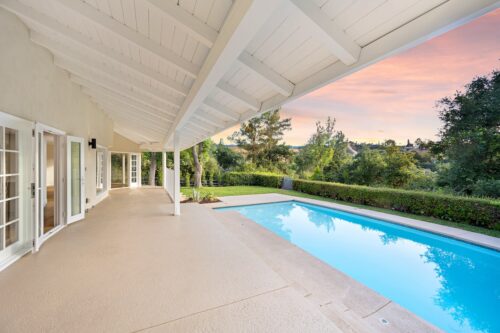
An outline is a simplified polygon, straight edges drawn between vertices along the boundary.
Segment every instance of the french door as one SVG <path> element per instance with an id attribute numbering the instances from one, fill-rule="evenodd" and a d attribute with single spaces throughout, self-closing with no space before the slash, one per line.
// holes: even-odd
<path id="1" fill-rule="evenodd" d="M 67 159 L 66 163 L 67 167 L 67 214 L 66 212 L 67 219 L 67 223 L 72 223 L 84 218 L 85 214 L 85 182 L 84 145 L 84 139 L 77 137 L 67 136 Z"/>
<path id="2" fill-rule="evenodd" d="M 8 265 L 31 249 L 33 231 L 32 224 L 32 200 L 31 195 L 32 163 L 32 123 L 4 113 L 0 112 L 0 270 Z"/>
<path id="3" fill-rule="evenodd" d="M 130 154 L 129 172 L 130 176 L 130 187 L 132 188 L 140 186 L 141 178 L 141 167 L 140 154 L 136 154 L 132 153 L 133 154 Z"/>

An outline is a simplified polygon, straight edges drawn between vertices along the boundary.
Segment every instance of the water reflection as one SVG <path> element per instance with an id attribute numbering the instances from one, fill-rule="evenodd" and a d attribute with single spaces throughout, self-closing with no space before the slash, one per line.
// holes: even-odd
<path id="1" fill-rule="evenodd" d="M 500 332 L 500 253 L 450 239 L 412 229 L 359 216 L 301 203 L 289 202 L 283 203 L 232 208 L 326 262 L 417 314 L 446 331 L 455 332 Z"/>

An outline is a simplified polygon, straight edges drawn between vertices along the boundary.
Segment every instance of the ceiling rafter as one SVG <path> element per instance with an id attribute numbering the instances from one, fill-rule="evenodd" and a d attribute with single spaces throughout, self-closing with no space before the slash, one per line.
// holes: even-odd
<path id="1" fill-rule="evenodd" d="M 282 95 L 286 96 L 290 96 L 293 92 L 294 84 L 286 79 L 262 62 L 247 52 L 243 51 L 238 58 L 239 63 L 240 63 L 266 81 L 275 90 Z"/>
<path id="2" fill-rule="evenodd" d="M 198 112 L 194 114 L 193 117 L 197 118 L 217 128 L 222 128 L 225 123 L 225 122 L 220 119 L 221 118 L 215 118 L 218 120 L 222 121 L 223 125 L 222 125 L 218 122 L 213 120 L 213 117 L 209 117 L 202 113 Z"/>
<path id="3" fill-rule="evenodd" d="M 124 110 L 124 112 L 140 117 L 146 120 L 149 120 L 155 122 L 159 122 L 172 123 L 172 118 L 167 118 L 164 116 L 142 111 L 113 101 L 107 98 L 100 97 L 97 95 L 93 95 L 92 92 L 87 90 L 86 93 L 88 93 L 93 101 L 98 103 L 102 105 L 106 105 L 120 110 Z"/>
<path id="4" fill-rule="evenodd" d="M 82 86 L 82 90 L 86 93 L 94 97 L 102 99 L 110 100 L 115 104 L 119 106 L 124 108 L 128 108 L 137 112 L 163 117 L 171 122 L 175 119 L 175 116 L 160 111 L 141 104 L 136 102 L 132 100 L 128 100 L 120 97 L 119 95 L 115 95 L 111 93 L 107 92 L 103 92 L 102 90 L 98 90 L 94 87 Z"/>
<path id="5" fill-rule="evenodd" d="M 196 65 L 178 55 L 165 47 L 124 24 L 117 21 L 108 15 L 98 10 L 92 6 L 79 0 L 54 0 L 71 10 L 78 15 L 82 16 L 91 22 L 119 37 L 126 41 L 135 45 L 143 50 L 155 55 L 172 66 L 193 78 L 197 78 L 200 68 Z"/>
<path id="6" fill-rule="evenodd" d="M 139 91 L 146 95 L 145 97 L 157 100 L 159 104 L 162 103 L 166 106 L 169 105 L 172 110 L 171 114 L 175 114 L 174 110 L 178 109 L 178 104 L 171 99 L 167 100 L 164 98 L 160 98 L 156 96 L 151 96 L 151 94 L 143 91 L 143 89 L 137 89 L 137 87 L 129 84 L 125 81 L 115 80 L 104 76 L 98 72 L 91 69 L 86 70 L 78 65 L 73 63 L 69 60 L 63 59 L 56 57 L 54 63 L 59 67 L 66 70 L 72 74 L 102 86 L 110 90 L 123 92 L 135 99 L 141 99 L 142 97 L 136 92 Z M 164 109 L 168 111 L 168 108 Z"/>
<path id="7" fill-rule="evenodd" d="M 114 108 L 112 105 L 103 104 L 96 102 L 101 108 L 106 110 L 110 114 L 112 118 L 120 118 L 125 121 L 127 120 L 129 121 L 133 119 L 134 120 L 133 124 L 139 126 L 143 126 L 161 135 L 165 129 L 160 125 L 152 123 L 146 122 L 140 115 L 136 116 L 132 114 L 124 114 L 125 112 L 123 110 Z"/>
<path id="8" fill-rule="evenodd" d="M 194 38 L 205 45 L 209 48 L 213 46 L 218 36 L 218 32 L 179 6 L 174 1 L 154 0 L 147 0 L 151 6 L 155 7 L 160 13 L 168 18 L 169 21 L 175 22 L 175 25 L 179 26 Z"/>
<path id="9" fill-rule="evenodd" d="M 219 33 L 219 34 L 204 63 L 201 70 L 184 102 L 172 127 L 167 134 L 163 143 L 165 147 L 169 144 L 174 135 L 175 130 L 182 127 L 196 111 L 199 107 L 209 95 L 213 89 L 226 73 L 228 64 L 233 64 L 246 47 L 248 43 L 271 16 L 279 6 L 283 0 L 241 0 L 234 2 Z"/>
<path id="10" fill-rule="evenodd" d="M 94 88 L 94 90 L 100 90 L 107 91 L 112 93 L 116 96 L 121 96 L 125 98 L 134 100 L 137 102 L 164 113 L 168 112 L 169 107 L 155 100 L 148 98 L 144 98 L 144 96 L 132 90 L 124 90 L 122 86 L 116 85 L 107 84 L 105 85 L 100 83 L 93 80 L 84 78 L 77 75 L 71 74 L 71 79 L 76 83 L 87 87 Z"/>
<path id="11" fill-rule="evenodd" d="M 252 96 L 221 80 L 217 85 L 218 90 L 219 89 L 233 98 L 236 99 L 242 103 L 247 107 L 252 110 L 257 111 L 261 108 L 261 102 Z"/>
<path id="12" fill-rule="evenodd" d="M 207 108 L 217 114 L 233 120 L 238 120 L 239 118 L 239 114 L 235 111 L 226 106 L 222 105 L 213 99 L 208 97 L 204 100 L 203 106 L 207 107 Z"/>
<path id="13" fill-rule="evenodd" d="M 206 130 L 209 132 L 210 132 L 216 131 L 222 127 L 219 126 L 215 126 L 209 125 L 201 119 L 197 118 L 198 117 L 193 117 L 192 121 L 189 123 L 201 129 Z"/>
<path id="14" fill-rule="evenodd" d="M 346 65 L 351 65 L 357 62 L 362 48 L 357 44 L 324 13 L 313 1 L 295 0 L 289 0 L 294 7 L 308 19 L 308 27 L 311 31 L 311 35 L 320 40 L 322 44 L 326 48 Z"/>
<path id="15" fill-rule="evenodd" d="M 66 26 L 59 23 L 54 19 L 39 12 L 30 7 L 23 4 L 15 0 L 0 0 L 0 6 L 26 20 L 49 30 L 54 34 L 62 37 L 66 40 L 114 62 L 124 66 L 133 71 L 143 76 L 149 77 L 165 87 L 176 91 L 184 95 L 189 94 L 189 88 L 174 80 L 161 74 L 158 72 L 119 53 L 93 40 Z M 32 41 L 37 42 L 36 38 Z"/>
<path id="16" fill-rule="evenodd" d="M 36 39 L 37 43 L 51 50 L 56 56 L 56 60 L 60 60 L 74 64 L 78 64 L 79 67 L 83 69 L 101 74 L 117 82 L 125 83 L 145 93 L 178 107 L 182 102 L 182 98 L 175 98 L 174 96 L 166 95 L 164 91 L 158 89 L 146 84 L 139 80 L 123 73 L 103 64 L 100 62 L 88 57 L 83 56 L 79 53 L 61 44 L 43 36 L 35 36 L 39 33 L 32 32 L 32 38 Z"/>

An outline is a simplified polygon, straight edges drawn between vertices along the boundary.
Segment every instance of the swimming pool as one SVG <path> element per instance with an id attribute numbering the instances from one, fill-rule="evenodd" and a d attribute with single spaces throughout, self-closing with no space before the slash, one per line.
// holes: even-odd
<path id="1" fill-rule="evenodd" d="M 230 210 L 238 212 L 369 287 L 447 332 L 500 332 L 500 252 L 427 232 L 382 221 L 315 205 L 294 201 L 275 203 L 221 208 L 217 210 Z"/>

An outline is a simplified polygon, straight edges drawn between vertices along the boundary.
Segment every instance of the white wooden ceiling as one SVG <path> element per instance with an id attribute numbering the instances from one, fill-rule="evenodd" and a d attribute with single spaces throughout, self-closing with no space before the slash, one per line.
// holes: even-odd
<path id="1" fill-rule="evenodd" d="M 379 60 L 444 32 L 498 7 L 500 2 L 489 0 L 208 0 L 0 0 L 0 6 L 18 15 L 29 26 L 32 41 L 53 52 L 55 64 L 68 71 L 72 80 L 105 112 L 114 120 L 115 131 L 149 149 L 172 149 L 175 136 L 183 149 L 225 129 L 323 86 Z"/>

